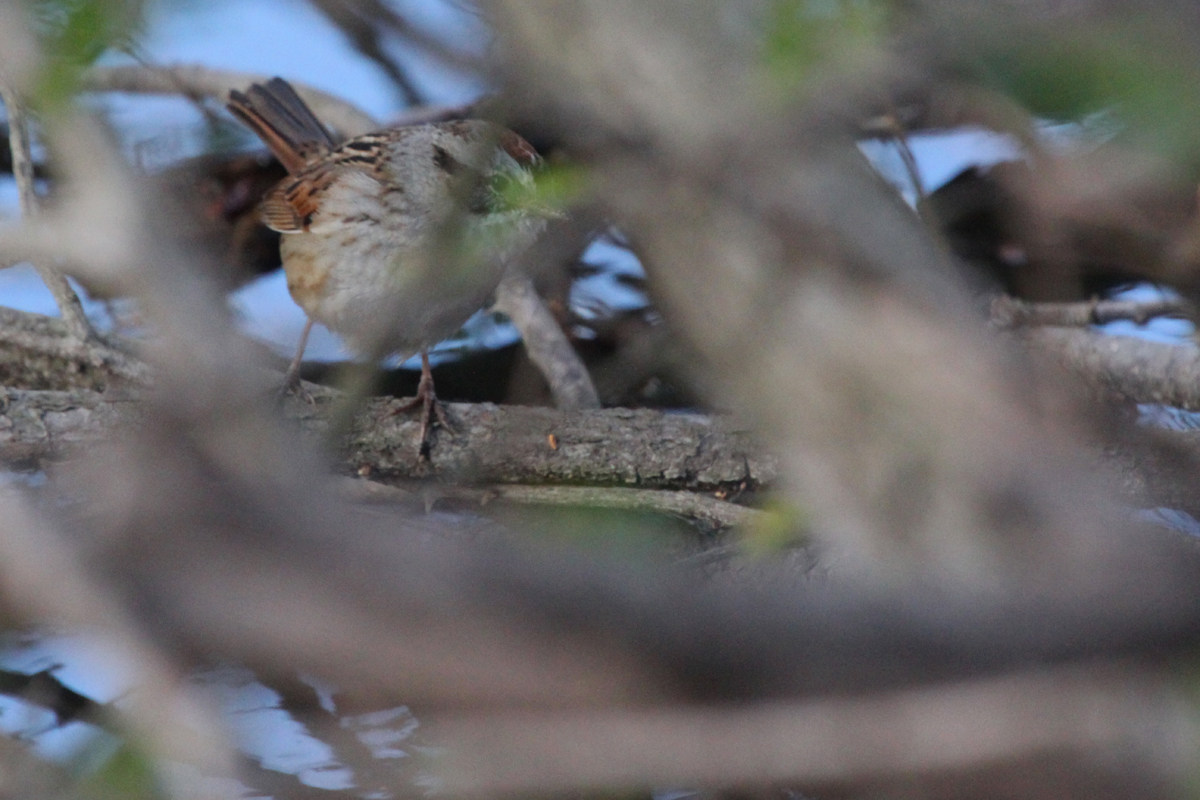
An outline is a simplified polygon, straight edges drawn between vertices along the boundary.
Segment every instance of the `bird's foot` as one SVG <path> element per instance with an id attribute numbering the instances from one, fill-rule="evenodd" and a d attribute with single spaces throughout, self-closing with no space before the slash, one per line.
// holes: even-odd
<path id="1" fill-rule="evenodd" d="M 316 402 L 314 397 L 303 385 L 301 379 L 301 370 L 303 356 L 314 322 L 310 317 L 306 322 L 299 339 L 296 352 L 286 371 L 282 385 L 278 392 L 277 398 L 281 403 L 288 395 L 292 395 L 306 404 L 312 405 Z"/>
<path id="2" fill-rule="evenodd" d="M 438 401 L 434 387 L 434 381 L 426 363 L 423 368 L 416 396 L 394 409 L 393 414 L 407 413 L 417 408 L 421 408 L 421 421 L 420 438 L 418 442 L 418 455 L 421 460 L 429 461 L 433 444 L 432 433 L 435 422 L 446 430 L 453 430 L 445 414 L 442 404 Z"/>
<path id="3" fill-rule="evenodd" d="M 285 374 L 282 382 L 276 392 L 277 400 L 281 403 L 291 396 L 308 405 L 315 405 L 316 400 L 309 390 L 304 386 L 299 373 L 299 369 L 289 369 Z"/>

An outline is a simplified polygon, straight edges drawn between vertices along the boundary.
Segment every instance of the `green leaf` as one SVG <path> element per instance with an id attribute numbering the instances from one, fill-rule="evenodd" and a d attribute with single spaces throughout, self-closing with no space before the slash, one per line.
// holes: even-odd
<path id="1" fill-rule="evenodd" d="M 776 88 L 789 92 L 801 88 L 819 72 L 830 66 L 844 67 L 875 52 L 890 27 L 893 15 L 892 3 L 885 0 L 774 0 L 767 15 L 763 47 L 763 58 L 770 81 Z"/>
<path id="2" fill-rule="evenodd" d="M 492 181 L 492 194 L 496 198 L 495 211 L 515 211 L 519 210 L 546 217 L 562 217 L 568 206 L 575 202 L 586 192 L 588 180 L 587 171 L 581 167 L 568 165 L 556 165 L 541 168 L 535 171 L 532 182 L 523 175 L 515 176 L 505 173 L 498 174 Z"/>
<path id="3" fill-rule="evenodd" d="M 160 784 L 152 762 L 144 753 L 126 743 L 122 745 L 96 769 L 85 776 L 80 782 L 81 786 L 89 796 L 101 800 L 160 800 L 166 796 Z"/>
<path id="4" fill-rule="evenodd" d="M 807 541 L 807 518 L 803 509 L 777 498 L 769 501 L 752 526 L 743 533 L 743 542 L 747 550 L 753 553 L 768 554 L 800 545 Z"/>
<path id="5" fill-rule="evenodd" d="M 35 91 L 35 101 L 45 109 L 52 110 L 66 102 L 77 92 L 81 73 L 112 47 L 130 48 L 140 29 L 142 3 L 138 0 L 33 0 L 32 7 L 36 30 L 46 57 Z"/>

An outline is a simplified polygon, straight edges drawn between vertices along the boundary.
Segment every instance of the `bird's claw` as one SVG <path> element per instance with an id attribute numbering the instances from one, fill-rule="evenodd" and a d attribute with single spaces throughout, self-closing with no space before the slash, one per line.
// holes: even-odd
<path id="1" fill-rule="evenodd" d="M 433 443 L 432 433 L 435 421 L 440 427 L 453 432 L 453 428 L 448 419 L 442 405 L 437 399 L 432 376 L 426 369 L 422 373 L 416 395 L 396 408 L 392 414 L 406 413 L 417 408 L 421 408 L 421 422 L 420 437 L 418 441 L 418 453 L 421 460 L 430 461 Z"/>

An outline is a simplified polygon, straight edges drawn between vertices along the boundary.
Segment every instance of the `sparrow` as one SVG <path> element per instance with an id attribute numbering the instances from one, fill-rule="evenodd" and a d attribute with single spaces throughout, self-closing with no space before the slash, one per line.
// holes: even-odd
<path id="1" fill-rule="evenodd" d="M 366 357 L 421 354 L 422 371 L 417 396 L 400 411 L 423 406 L 421 452 L 428 456 L 428 435 L 435 416 L 446 424 L 436 399 L 427 350 L 458 330 L 471 315 L 486 305 L 506 271 L 545 228 L 546 216 L 521 198 L 533 198 L 534 170 L 541 162 L 535 149 L 513 131 L 488 121 L 467 119 L 391 128 L 338 142 L 286 80 L 278 78 L 231 93 L 227 108 L 264 142 L 289 174 L 266 193 L 259 208 L 263 223 L 281 234 L 280 252 L 290 295 L 307 314 L 307 323 L 285 378 L 286 390 L 299 387 L 299 368 L 312 325 L 318 321 L 342 337 L 353 350 Z"/>

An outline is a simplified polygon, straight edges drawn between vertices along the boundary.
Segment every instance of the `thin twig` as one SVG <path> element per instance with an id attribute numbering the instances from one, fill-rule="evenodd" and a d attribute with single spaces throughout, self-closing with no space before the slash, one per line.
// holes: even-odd
<path id="1" fill-rule="evenodd" d="M 1084 327 L 1126 320 L 1143 326 L 1152 319 L 1161 317 L 1184 318 L 1190 317 L 1194 310 L 1186 301 L 1169 299 L 1148 302 L 1126 301 L 1101 301 L 1062 303 L 1031 303 L 1006 295 L 1002 295 L 993 300 L 990 311 L 990 321 L 994 327 L 1006 330 L 1026 326 Z"/>
<path id="2" fill-rule="evenodd" d="M 378 32 L 386 30 L 409 45 L 413 46 L 442 64 L 463 70 L 479 70 L 480 60 L 465 49 L 456 49 L 451 40 L 428 33 L 380 0 L 314 0 L 314 5 L 330 18 L 352 16 L 356 18 L 354 26 L 368 26 Z M 358 32 L 343 30 L 347 35 L 357 39 Z M 343 24 L 335 22 L 341 28 Z"/>
<path id="3" fill-rule="evenodd" d="M 47 710 L 53 713 L 59 726 L 74 721 L 85 721 L 118 733 L 119 727 L 113 718 L 113 712 L 109 707 L 68 687 L 53 675 L 53 668 L 30 674 L 0 668 L 0 694 L 19 699 L 27 703 Z"/>
<path id="4" fill-rule="evenodd" d="M 376 0 L 365 2 L 351 2 L 347 0 L 313 0 L 313 5 L 352 42 L 355 49 L 385 72 L 402 95 L 406 106 L 422 105 L 426 99 L 402 65 L 384 50 L 382 35 L 385 20 L 393 26 L 404 25 L 404 21 Z"/>
<path id="5" fill-rule="evenodd" d="M 927 195 L 917 161 L 909 143 L 907 133 L 896 112 L 887 114 L 884 118 L 888 127 L 890 136 L 897 145 L 900 156 L 914 190 L 918 212 L 925 207 Z"/>
<path id="6" fill-rule="evenodd" d="M 211 106 L 204 102 L 206 97 L 193 91 L 190 87 L 181 83 L 171 75 L 178 87 L 178 93 L 184 98 L 189 101 L 210 127 L 217 125 L 221 122 L 221 117 Z M 128 47 L 124 49 L 125 54 L 132 58 L 144 69 L 151 69 L 155 67 L 143 53 L 131 43 Z"/>
<path id="7" fill-rule="evenodd" d="M 6 84 L 0 84 L 0 97 L 4 102 L 8 117 L 10 149 L 12 153 L 13 173 L 19 193 L 22 218 L 27 221 L 37 216 L 40 210 L 40 203 L 36 193 L 28 126 L 24 107 L 15 88 Z M 39 258 L 34 263 L 34 267 L 53 296 L 71 336 L 79 341 L 89 341 L 95 339 L 96 335 L 77 295 L 62 273 Z"/>

